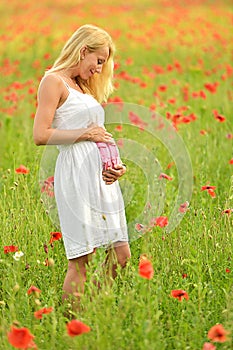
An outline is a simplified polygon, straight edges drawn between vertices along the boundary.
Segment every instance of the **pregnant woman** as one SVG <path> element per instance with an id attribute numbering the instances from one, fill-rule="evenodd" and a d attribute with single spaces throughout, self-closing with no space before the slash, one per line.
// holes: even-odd
<path id="1" fill-rule="evenodd" d="M 118 157 L 111 162 L 111 152 L 106 164 L 100 145 L 110 145 L 116 147 L 111 134 L 107 132 L 104 126 L 104 110 L 100 104 L 106 101 L 112 89 L 114 45 L 108 33 L 102 29 L 92 25 L 82 25 L 68 40 L 54 64 L 45 74 L 41 81 L 38 91 L 38 104 L 34 124 L 34 141 L 36 145 L 57 145 L 59 150 L 54 177 L 54 188 L 60 223 L 66 253 L 68 260 L 68 268 L 63 287 L 63 299 L 76 296 L 84 292 L 84 286 L 86 279 L 86 269 L 88 262 L 96 248 L 101 247 L 106 249 L 106 265 L 109 261 L 111 256 L 115 255 L 116 261 L 111 267 L 111 276 L 115 278 L 117 265 L 124 267 L 130 257 L 126 220 L 123 200 L 118 180 L 127 170 Z"/>

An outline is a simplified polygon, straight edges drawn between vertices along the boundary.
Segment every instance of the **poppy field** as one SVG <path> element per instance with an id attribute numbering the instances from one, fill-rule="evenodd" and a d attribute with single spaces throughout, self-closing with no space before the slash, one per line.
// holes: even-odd
<path id="1" fill-rule="evenodd" d="M 0 79 L 0 216 L 1 220 L 0 285 L 0 350 L 16 349 L 61 350 L 145 350 L 233 350 L 233 117 L 232 113 L 233 91 L 233 37 L 232 32 L 233 10 L 231 0 L 176 0 L 86 1 L 63 0 L 19 1 L 13 0 L 7 5 L 0 2 Z M 132 256 L 125 269 L 119 271 L 115 280 L 98 290 L 90 281 L 96 269 L 101 282 L 101 266 L 105 256 L 104 250 L 98 248 L 88 267 L 86 288 L 78 312 L 73 312 L 72 319 L 66 316 L 70 308 L 69 302 L 61 303 L 62 287 L 67 267 L 67 263 L 60 229 L 52 215 L 50 202 L 54 201 L 53 176 L 50 168 L 49 147 L 35 146 L 32 135 L 33 121 L 36 109 L 37 88 L 45 70 L 53 64 L 65 42 L 76 29 L 87 22 L 102 27 L 110 33 L 116 45 L 114 68 L 114 91 L 106 106 L 106 113 L 123 116 L 122 120 L 111 122 L 106 126 L 117 141 L 127 172 L 120 180 L 126 205 L 126 213 L 132 238 L 130 244 Z"/>

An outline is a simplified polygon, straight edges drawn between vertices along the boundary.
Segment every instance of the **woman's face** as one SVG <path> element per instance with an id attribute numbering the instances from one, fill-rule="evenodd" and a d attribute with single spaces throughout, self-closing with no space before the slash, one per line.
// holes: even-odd
<path id="1" fill-rule="evenodd" d="M 83 80 L 87 80 L 96 73 L 101 73 L 103 65 L 107 60 L 109 56 L 109 49 L 108 47 L 104 47 L 97 50 L 93 52 L 89 52 L 87 48 L 83 48 L 83 50 L 81 50 L 81 59 L 79 67 L 79 75 Z"/>

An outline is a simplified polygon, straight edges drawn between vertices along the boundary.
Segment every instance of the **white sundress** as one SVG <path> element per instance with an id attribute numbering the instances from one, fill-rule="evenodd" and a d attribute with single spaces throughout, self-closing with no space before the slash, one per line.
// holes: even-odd
<path id="1" fill-rule="evenodd" d="M 59 152 L 56 164 L 54 178 L 54 190 L 58 213 L 66 254 L 68 259 L 73 259 L 93 252 L 95 248 L 102 246 L 106 248 L 124 242 L 128 242 L 127 223 L 126 223 L 124 203 L 120 187 L 117 181 L 110 185 L 106 185 L 102 178 L 102 163 L 98 148 L 95 142 L 87 141 L 82 141 L 67 145 L 58 145 Z M 67 99 L 56 111 L 52 127 L 64 130 L 86 128 L 90 123 L 94 122 L 100 126 L 104 126 L 104 110 L 100 104 L 91 95 L 82 93 L 72 88 L 65 82 L 64 82 L 69 92 Z"/>

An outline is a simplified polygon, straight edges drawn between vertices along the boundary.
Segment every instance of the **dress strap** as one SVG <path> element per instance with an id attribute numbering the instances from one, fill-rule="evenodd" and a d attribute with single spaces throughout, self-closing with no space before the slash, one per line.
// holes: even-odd
<path id="1" fill-rule="evenodd" d="M 67 87 L 68 91 L 70 91 L 70 87 L 68 83 L 60 76 L 58 74 L 59 77 L 63 82 L 66 87 Z"/>

